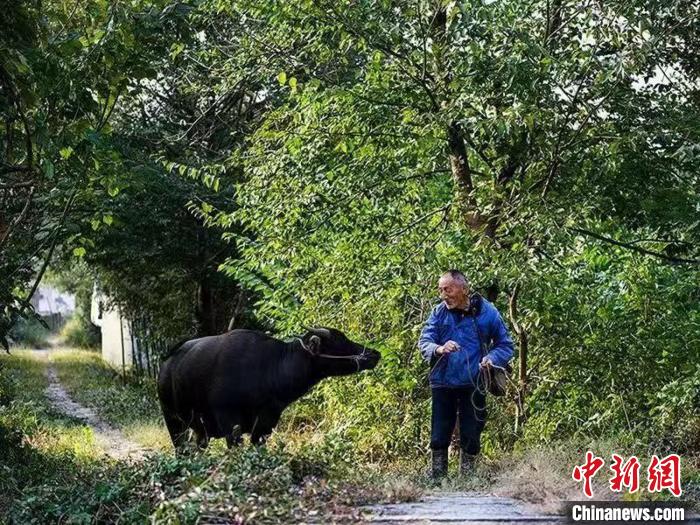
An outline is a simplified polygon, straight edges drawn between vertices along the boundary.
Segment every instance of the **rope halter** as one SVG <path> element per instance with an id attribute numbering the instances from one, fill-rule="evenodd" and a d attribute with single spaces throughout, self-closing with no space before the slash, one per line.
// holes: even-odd
<path id="1" fill-rule="evenodd" d="M 294 337 L 300 344 L 302 348 L 312 356 L 330 359 L 353 360 L 357 367 L 357 371 L 360 372 L 360 362 L 367 354 L 367 350 L 364 346 L 361 353 L 347 356 L 341 356 L 322 353 L 315 353 L 304 343 L 303 339 L 299 337 Z"/>

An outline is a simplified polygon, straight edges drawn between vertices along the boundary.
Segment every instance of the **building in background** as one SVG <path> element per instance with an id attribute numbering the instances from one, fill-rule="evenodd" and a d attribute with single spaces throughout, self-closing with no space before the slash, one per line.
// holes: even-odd
<path id="1" fill-rule="evenodd" d="M 76 308 L 76 300 L 73 294 L 61 292 L 57 289 L 49 285 L 42 285 L 37 288 L 30 302 L 36 313 L 40 315 L 47 324 L 50 330 L 55 332 L 60 329 L 68 318 L 72 316 Z"/>
<path id="2" fill-rule="evenodd" d="M 146 374 L 152 377 L 157 377 L 160 358 L 168 348 L 167 341 L 153 333 L 150 327 L 151 323 L 144 319 L 129 319 L 110 299 L 95 283 L 92 296 L 90 316 L 91 322 L 101 329 L 101 353 L 104 360 L 124 373 L 127 369 L 131 369 L 138 374 Z"/>
<path id="3" fill-rule="evenodd" d="M 101 350 L 102 358 L 113 366 L 120 368 L 130 368 L 133 364 L 133 357 L 137 352 L 136 344 L 132 336 L 131 325 L 128 319 L 123 316 L 117 306 L 112 305 L 108 297 L 95 285 L 92 296 L 90 318 L 92 323 L 99 327 L 101 331 Z"/>

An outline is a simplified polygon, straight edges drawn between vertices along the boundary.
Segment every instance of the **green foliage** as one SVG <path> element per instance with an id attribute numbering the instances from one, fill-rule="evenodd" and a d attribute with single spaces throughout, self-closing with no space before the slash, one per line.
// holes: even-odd
<path id="1" fill-rule="evenodd" d="M 20 319 L 15 325 L 9 335 L 11 339 L 15 341 L 19 345 L 35 348 L 43 348 L 47 346 L 47 340 L 51 332 L 35 317 L 30 317 L 27 319 Z"/>
<path id="2" fill-rule="evenodd" d="M 324 429 L 338 426 L 363 450 L 398 456 L 428 442 L 420 429 L 426 417 L 428 392 L 414 342 L 433 303 L 436 276 L 449 267 L 461 267 L 483 292 L 495 286 L 502 291 L 496 305 L 529 341 L 527 410 L 530 418 L 523 434 L 512 433 L 513 404 L 495 404 L 486 437 L 487 454 L 512 446 L 520 436 L 528 443 L 557 436 L 639 430 L 658 445 L 675 433 L 652 415 L 659 407 L 684 406 L 673 414 L 695 428 L 696 414 L 690 407 L 698 392 L 695 369 L 698 304 L 696 292 L 698 224 L 693 218 L 697 197 L 697 134 L 696 117 L 687 115 L 688 85 L 698 74 L 696 61 L 667 54 L 668 38 L 695 43 L 687 16 L 674 22 L 673 10 L 691 6 L 682 0 L 667 6 L 614 2 L 574 15 L 568 4 L 502 2 L 435 7 L 415 3 L 343 5 L 299 1 L 281 6 L 264 2 L 207 2 L 193 16 L 229 17 L 239 66 L 229 74 L 229 84 L 244 73 L 270 106 L 243 149 L 230 154 L 228 162 L 240 162 L 246 176 L 236 184 L 236 211 L 215 218 L 241 253 L 222 270 L 261 295 L 255 313 L 282 334 L 298 333 L 304 325 L 333 325 L 383 351 L 382 364 L 373 377 L 328 385 L 297 411 L 302 422 L 321 421 Z M 683 399 L 672 397 L 671 377 L 693 392 Z M 346 399 L 364 400 L 344 413 L 338 408 Z M 658 81 L 662 69 L 678 73 L 674 80 Z M 253 71 L 241 66 L 244 55 L 256 64 Z M 689 441 L 676 435 L 673 446 L 686 447 Z"/>
<path id="3" fill-rule="evenodd" d="M 171 454 L 152 454 L 139 465 L 107 460 L 97 450 L 90 431 L 82 424 L 57 414 L 47 407 L 42 393 L 46 385 L 44 365 L 24 351 L 12 356 L 0 357 L 0 390 L 9 396 L 0 408 L 0 468 L 5 474 L 0 479 L 0 513 L 11 522 L 30 523 L 65 520 L 70 522 L 173 523 L 193 523 L 216 519 L 261 523 L 299 522 L 314 519 L 325 521 L 335 520 L 344 507 L 363 496 L 364 486 L 356 481 L 345 483 L 319 478 L 333 472 L 337 451 L 341 445 L 337 439 L 318 436 L 314 442 L 295 447 L 242 447 L 230 452 L 218 446 L 206 454 L 193 452 L 180 458 Z M 86 352 L 65 352 L 57 355 L 59 374 L 74 395 L 80 389 L 86 402 L 108 408 L 101 413 L 116 427 L 121 428 L 138 418 L 146 420 L 155 409 L 141 401 L 146 390 L 142 384 L 132 382 L 106 395 L 100 392 L 114 385 L 115 379 Z M 130 413 L 119 401 L 122 397 L 131 403 Z M 347 508 L 350 517 L 357 514 Z"/>
<path id="4" fill-rule="evenodd" d="M 90 323 L 85 323 L 83 315 L 78 314 L 70 318 L 60 331 L 59 336 L 63 344 L 71 347 L 80 348 L 97 348 L 100 344 L 100 332 Z"/>
<path id="5" fill-rule="evenodd" d="M 128 318 L 148 324 L 151 335 L 172 341 L 197 334 L 208 335 L 225 330 L 232 317 L 237 327 L 254 326 L 246 301 L 246 290 L 217 271 L 220 263 L 237 257 L 235 246 L 222 241 L 219 231 L 208 229 L 213 217 L 233 212 L 232 183 L 240 173 L 234 163 L 210 166 L 209 160 L 222 157 L 219 152 L 233 150 L 244 138 L 243 129 L 260 111 L 243 99 L 244 93 L 234 89 L 229 92 L 217 92 L 210 86 L 221 77 L 215 69 L 214 40 L 226 28 L 209 20 L 199 21 L 184 4 L 162 10 L 156 19 L 167 31 L 149 33 L 149 66 L 152 72 L 147 80 L 130 76 L 127 89 L 112 114 L 109 142 L 113 155 L 95 169 L 110 172 L 103 184 L 94 186 L 83 204 L 92 211 L 78 222 L 76 236 L 81 244 L 78 256 L 89 265 L 101 288 Z M 74 258 L 68 249 L 63 257 Z"/>
<path id="6" fill-rule="evenodd" d="M 10 155 L 2 164 L 0 239 L 12 224 L 11 236 L 0 244 L 0 274 L 12 276 L 0 286 L 0 337 L 22 311 L 35 273 L 54 250 L 89 264 L 120 307 L 167 337 L 222 330 L 233 315 L 237 326 L 265 326 L 282 335 L 299 333 L 305 325 L 332 325 L 383 353 L 381 365 L 374 373 L 325 383 L 284 415 L 283 435 L 309 432 L 328 436 L 316 447 L 295 449 L 304 461 L 287 465 L 281 456 L 243 455 L 220 470 L 254 464 L 262 473 L 247 489 L 264 486 L 271 471 L 280 474 L 270 490 L 281 498 L 287 481 L 349 465 L 352 452 L 379 464 L 424 456 L 428 440 L 429 388 L 415 344 L 421 327 L 435 301 L 435 280 L 445 268 L 461 267 L 481 292 L 500 290 L 496 304 L 515 333 L 519 354 L 528 348 L 525 397 L 527 424 L 515 431 L 513 398 L 490 402 L 484 449 L 486 457 L 568 436 L 576 440 L 634 435 L 650 449 L 696 453 L 700 413 L 698 258 L 700 223 L 696 220 L 699 164 L 697 5 L 687 0 L 654 3 L 613 1 L 583 9 L 570 2 L 313 2 L 205 1 L 166 6 L 137 2 L 129 7 L 90 3 L 70 14 L 62 2 L 49 2 L 44 13 L 23 2 L 0 14 L 12 29 L 0 36 L 1 98 L 0 138 Z M 191 470 L 211 482 L 177 481 L 179 499 L 160 506 L 157 516 L 185 521 L 240 499 L 211 463 L 196 459 Z M 105 394 L 81 394 L 82 374 L 59 362 L 72 391 L 116 421 L 126 422 L 130 404 L 155 414 L 151 387 L 105 387 Z M 252 502 L 238 505 L 242 517 L 268 520 Z M 114 380 L 113 374 L 92 367 L 98 385 Z M 15 173 L 33 172 L 32 185 L 23 186 Z M 156 467 L 177 472 L 190 466 L 177 462 Z"/>
<path id="7" fill-rule="evenodd" d="M 60 338 L 65 345 L 83 348 L 95 348 L 99 346 L 101 334 L 99 328 L 92 323 L 90 318 L 92 297 L 95 277 L 94 272 L 90 270 L 84 262 L 79 260 L 61 264 L 57 261 L 49 268 L 43 281 L 51 284 L 61 291 L 74 294 L 76 302 L 76 310 L 72 316 L 61 329 Z"/>
<path id="8" fill-rule="evenodd" d="M 0 34 L 0 138 L 2 154 L 0 162 L 0 273 L 5 276 L 0 287 L 0 339 L 4 337 L 19 315 L 27 317 L 33 283 L 38 282 L 58 246 L 81 254 L 89 248 L 76 233 L 85 202 L 95 188 L 112 187 L 112 180 L 122 161 L 111 145 L 111 129 L 108 122 L 129 81 L 136 82 L 148 75 L 148 56 L 144 54 L 142 45 L 162 32 L 162 22 L 157 15 L 159 2 L 131 2 L 129 6 L 98 1 L 84 2 L 74 8 L 62 0 L 39 3 L 15 1 L 2 10 L 3 27 L 13 28 Z"/>
<path id="9" fill-rule="evenodd" d="M 602 435 L 612 429 L 638 432 L 654 443 L 690 451 L 696 448 L 689 432 L 683 439 L 664 440 L 697 424 L 697 413 L 689 400 L 699 394 L 695 364 L 698 355 L 696 346 L 688 335 L 697 332 L 697 304 L 694 271 L 684 272 L 618 253 L 615 258 L 602 257 L 599 250 L 592 249 L 583 255 L 593 264 L 580 265 L 575 277 L 564 285 L 548 287 L 539 301 L 559 305 L 538 321 L 531 334 L 539 341 L 544 351 L 532 361 L 532 374 L 545 378 L 531 394 L 532 417 L 527 432 L 534 439 L 549 439 L 561 433 L 568 435 Z M 673 429 L 657 417 L 656 411 L 664 411 L 677 407 L 676 415 L 683 424 Z M 683 402 L 668 395 L 673 384 L 684 384 L 689 399 Z M 566 301 L 552 301 L 562 294 Z M 581 319 L 587 319 L 582 330 Z"/>
<path id="10" fill-rule="evenodd" d="M 424 370 L 413 345 L 431 303 L 435 276 L 446 267 L 461 266 L 482 290 L 495 283 L 510 297 L 519 289 L 519 323 L 530 338 L 530 424 L 524 437 L 600 431 L 610 425 L 647 428 L 650 406 L 670 415 L 676 399 L 686 419 L 693 395 L 652 397 L 674 373 L 681 386 L 695 392 L 694 371 L 678 365 L 678 356 L 694 356 L 694 350 L 669 334 L 696 331 L 692 294 L 677 296 L 661 279 L 692 284 L 694 271 L 667 267 L 591 241 L 591 232 L 673 259 L 692 258 L 698 226 L 691 220 L 697 179 L 693 113 L 685 111 L 685 84 L 697 75 L 696 64 L 682 52 L 669 56 L 667 38 L 693 44 L 687 17 L 674 21 L 673 13 L 688 3 L 652 6 L 615 2 L 566 19 L 571 6 L 562 4 L 554 15 L 543 2 L 458 5 L 434 12 L 419 4 L 342 6 L 294 1 L 288 4 L 212 2 L 170 11 L 159 20 L 172 31 L 170 40 L 148 32 L 149 82 L 135 82 L 141 73 L 128 77 L 129 89 L 112 113 L 111 133 L 96 143 L 99 176 L 79 202 L 95 212 L 82 224 L 75 253 L 100 270 L 103 284 L 131 316 L 147 316 L 157 331 L 173 337 L 194 331 L 192 296 L 208 284 L 226 294 L 227 284 L 215 271 L 222 261 L 227 276 L 257 294 L 257 321 L 284 334 L 298 332 L 303 324 L 331 324 L 383 350 L 383 365 L 372 378 L 355 383 L 332 383 L 313 399 L 319 410 L 299 417 L 342 425 L 341 400 L 370 390 L 369 403 L 353 409 L 348 439 L 364 440 L 363 449 L 401 455 L 425 440 L 420 424 L 427 415 Z M 640 303 L 649 301 L 659 285 L 675 305 L 665 330 L 653 330 Z M 487 443 L 495 449 L 512 443 L 512 406 L 495 405 Z M 472 185 L 466 197 L 448 159 L 456 154 L 450 132 L 458 126 Z M 614 359 L 630 359 L 640 371 L 632 385 Z M 73 162 L 82 150 L 66 143 L 58 151 L 62 162 Z M 646 81 L 677 65 L 681 67 L 675 82 Z M 225 229 L 229 245 L 219 244 L 217 227 Z M 621 296 L 621 284 L 640 283 Z M 496 303 L 505 313 L 507 297 Z M 46 167 L 55 174 L 59 162 Z"/>
<path id="11" fill-rule="evenodd" d="M 202 162 L 219 148 L 230 149 L 241 137 L 220 127 L 225 110 L 216 112 L 215 129 L 203 129 L 213 122 L 199 113 L 217 95 L 204 84 L 202 94 L 185 80 L 202 75 L 196 60 L 178 58 L 179 51 L 206 47 L 187 5 L 152 1 L 113 5 L 99 1 L 84 3 L 75 8 L 59 0 L 42 4 L 41 9 L 29 2 L 17 2 L 2 13 L 4 26 L 14 28 L 0 36 L 0 146 L 4 156 L 0 161 L 0 272 L 8 277 L 0 288 L 0 343 L 19 316 L 29 317 L 29 295 L 56 254 L 62 255 L 62 267 L 71 259 L 88 261 L 102 286 L 132 319 L 145 320 L 166 339 L 223 330 L 233 316 L 240 327 L 252 324 L 237 284 L 217 275 L 217 266 L 227 258 L 235 259 L 235 251 L 203 229 L 207 215 L 216 209 L 231 212 L 230 185 L 221 183 L 222 170 L 206 170 Z M 241 113 L 242 106 L 229 99 L 226 111 L 237 113 L 243 128 L 247 117 Z M 85 331 L 90 329 L 85 308 L 81 317 Z M 191 74 L 181 74 L 180 68 L 191 68 Z"/>

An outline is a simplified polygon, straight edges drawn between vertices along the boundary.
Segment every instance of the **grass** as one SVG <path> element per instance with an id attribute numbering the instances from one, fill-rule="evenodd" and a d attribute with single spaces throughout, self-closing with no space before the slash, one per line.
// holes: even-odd
<path id="1" fill-rule="evenodd" d="M 124 381 L 119 373 L 104 362 L 99 353 L 93 351 L 73 349 L 52 352 L 52 357 L 59 379 L 74 400 L 95 410 L 101 418 L 122 431 L 127 438 L 149 449 L 164 451 L 171 449 L 170 439 L 163 422 L 157 396 L 155 380 L 128 375 Z"/>
<path id="2" fill-rule="evenodd" d="M 648 444 L 636 441 L 633 436 L 620 435 L 613 439 L 595 439 L 586 444 L 572 438 L 540 446 L 535 446 L 511 454 L 502 461 L 496 474 L 494 486 L 496 495 L 512 497 L 536 505 L 545 512 L 557 512 L 561 501 L 584 500 L 581 483 L 572 480 L 572 467 L 584 463 L 586 451 L 590 450 L 606 462 L 591 482 L 595 500 L 651 501 L 666 500 L 671 502 L 677 499 L 666 491 L 650 493 L 647 489 L 647 470 L 651 457 Z M 636 493 L 615 493 L 610 490 L 609 481 L 613 474 L 610 468 L 613 452 L 627 460 L 634 455 L 640 460 L 639 489 Z M 681 482 L 684 492 L 680 499 L 699 511 L 700 468 L 697 456 L 682 456 Z"/>
<path id="3" fill-rule="evenodd" d="M 41 403 L 44 398 L 44 391 L 48 383 L 44 372 L 45 368 L 42 364 L 37 352 L 29 349 L 13 348 L 12 355 L 0 354 L 0 370 L 3 370 L 3 380 L 0 384 L 0 399 L 8 403 L 16 393 L 21 392 L 23 401 Z"/>
<path id="4" fill-rule="evenodd" d="M 197 452 L 178 457 L 157 450 L 138 465 L 111 460 L 101 454 L 90 427 L 51 410 L 44 397 L 46 364 L 32 351 L 14 351 L 12 356 L 0 356 L 0 470 L 10 474 L 0 477 L 0 516 L 13 523 L 69 522 L 74 523 L 116 522 L 125 523 L 193 523 L 203 520 L 227 519 L 234 522 L 287 523 L 313 520 L 355 522 L 361 518 L 355 504 L 381 499 L 383 492 L 378 476 L 348 475 L 343 481 L 334 477 L 337 472 L 349 472 L 350 461 L 340 461 L 338 455 L 348 452 L 334 436 L 309 442 L 286 442 L 277 435 L 267 448 L 243 447 L 228 452 L 220 440 L 204 453 Z M 117 375 L 100 361 L 97 354 L 86 351 L 63 351 L 52 354 L 52 360 L 65 387 L 77 401 L 92 407 L 110 423 L 145 444 L 152 442 L 165 449 L 163 429 L 151 381 L 132 380 L 122 385 Z M 403 490 L 394 482 L 384 494 L 398 494 Z"/>
<path id="5" fill-rule="evenodd" d="M 45 401 L 44 393 L 47 383 L 44 363 L 36 352 L 15 349 L 11 355 L 0 355 L 0 390 L 3 394 L 0 404 L 0 469 L 5 473 L 0 478 L 0 515 L 12 523 L 42 523 L 66 520 L 77 522 L 91 522 L 92 516 L 111 515 L 114 509 L 100 498 L 100 489 L 116 472 L 116 464 L 105 460 L 95 442 L 92 430 L 79 421 L 55 412 Z"/>
<path id="6" fill-rule="evenodd" d="M 228 452 L 221 440 L 216 440 L 206 452 L 174 457 L 160 414 L 153 380 L 128 377 L 126 382 L 94 352 L 82 350 L 57 351 L 50 356 L 63 385 L 75 400 L 92 408 L 104 419 L 131 439 L 155 451 L 137 466 L 109 459 L 101 455 L 90 427 L 53 411 L 44 398 L 46 364 L 36 352 L 15 350 L 11 356 L 0 356 L 0 475 L 0 515 L 15 523 L 71 522 L 174 523 L 221 520 L 262 523 L 327 522 L 353 522 L 361 520 L 359 505 L 381 502 L 413 501 L 426 491 L 472 490 L 517 498 L 550 511 L 558 511 L 558 500 L 581 499 L 581 488 L 570 476 L 573 465 L 581 463 L 588 448 L 606 460 L 606 471 L 613 451 L 627 457 L 636 453 L 642 463 L 641 482 L 645 482 L 648 446 L 627 435 L 584 443 L 573 439 L 498 455 L 490 450 L 481 458 L 473 475 L 465 479 L 456 477 L 458 455 L 450 455 L 450 477 L 435 488 L 428 477 L 429 453 L 417 454 L 393 462 L 371 461 L 357 451 L 342 429 L 322 432 L 309 423 L 301 429 L 285 423 L 263 448 L 244 446 Z M 683 500 L 698 502 L 700 471 L 697 459 L 683 458 Z M 607 487 L 608 473 L 601 471 L 594 481 L 596 500 L 612 496 Z M 643 492 L 635 497 L 646 499 L 664 497 Z"/>

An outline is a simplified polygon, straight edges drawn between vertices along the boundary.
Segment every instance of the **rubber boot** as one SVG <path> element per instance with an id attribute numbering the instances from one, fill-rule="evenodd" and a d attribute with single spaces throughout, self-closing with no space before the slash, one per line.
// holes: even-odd
<path id="1" fill-rule="evenodd" d="M 469 454 L 464 450 L 461 450 L 460 455 L 460 466 L 459 473 L 460 471 L 460 476 L 464 477 L 468 475 L 472 472 L 474 468 L 474 464 L 477 456 Z"/>
<path id="2" fill-rule="evenodd" d="M 432 476 L 433 480 L 439 480 L 443 478 L 447 475 L 448 465 L 448 449 L 434 449 L 432 452 Z"/>

